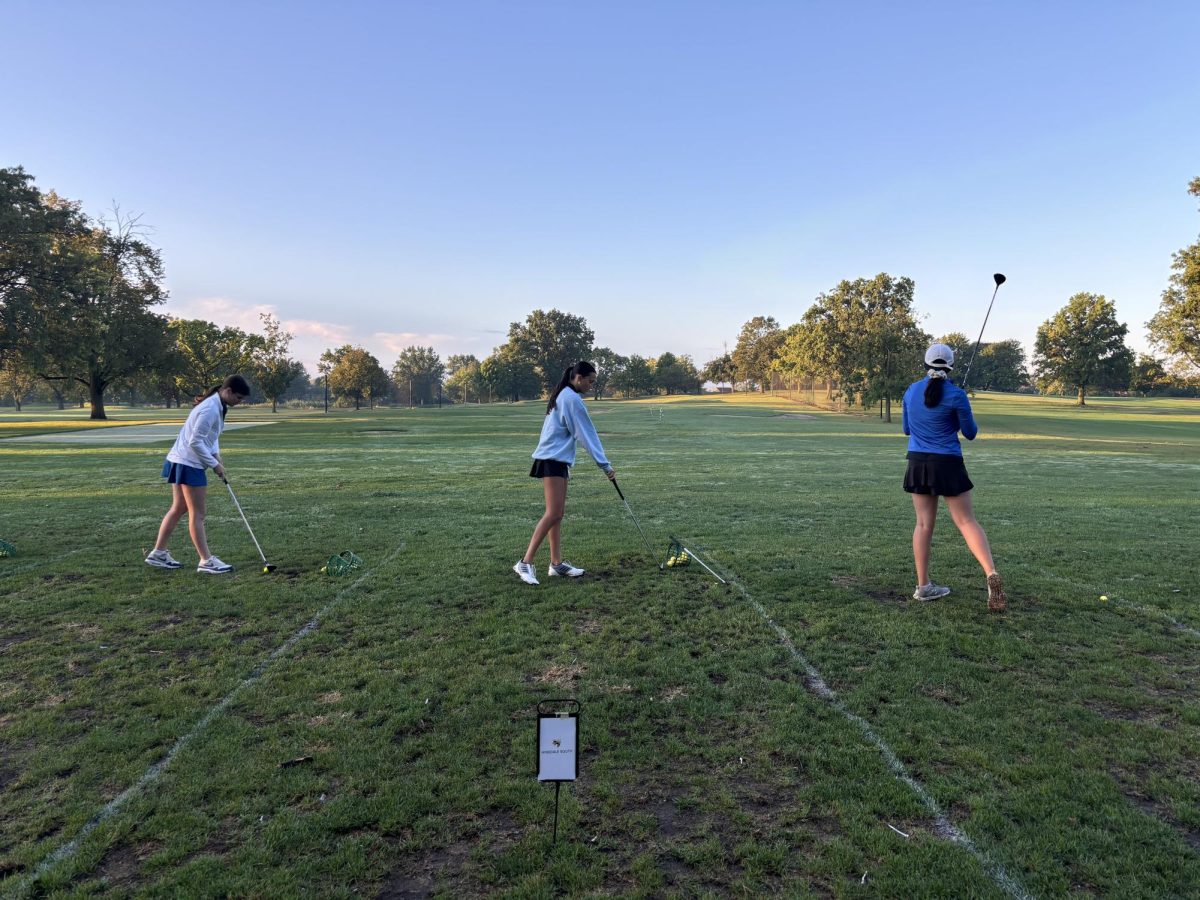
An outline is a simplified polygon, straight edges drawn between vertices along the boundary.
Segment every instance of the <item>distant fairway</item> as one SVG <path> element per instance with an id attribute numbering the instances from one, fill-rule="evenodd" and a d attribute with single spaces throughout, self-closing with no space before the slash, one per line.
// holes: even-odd
<path id="1" fill-rule="evenodd" d="M 267 577 L 227 495 L 210 492 L 209 537 L 215 553 L 240 568 L 232 578 L 200 577 L 182 524 L 172 545 L 183 571 L 151 571 L 141 561 L 170 497 L 158 474 L 166 444 L 100 446 L 0 442 L 0 536 L 19 550 L 0 562 L 0 897 L 23 892 L 41 864 L 41 891 L 115 895 L 554 896 L 564 894 L 867 896 L 1189 896 L 1200 882 L 1200 595 L 1195 584 L 1200 533 L 1200 402 L 1092 399 L 1084 410 L 1057 399 L 985 395 L 974 401 L 982 436 L 965 449 L 978 512 L 1009 588 L 1009 612 L 988 616 L 983 579 L 943 507 L 935 538 L 932 576 L 955 592 L 937 604 L 912 603 L 911 504 L 901 489 L 905 447 L 898 421 L 822 413 L 775 396 L 725 395 L 592 404 L 597 426 L 628 498 L 656 548 L 677 533 L 738 583 L 722 587 L 696 567 L 660 572 L 601 472 L 581 450 L 564 522 L 565 555 L 589 575 L 528 588 L 510 571 L 541 511 L 540 485 L 526 475 L 544 404 L 311 413 L 234 409 L 229 421 L 279 420 L 273 427 L 229 431 L 222 442 L 231 480 L 276 573 Z M 558 847 L 549 848 L 554 790 L 533 780 L 536 702 L 568 695 L 583 704 L 581 780 L 564 788 Z M 85 411 L 0 413 L 0 438 L 88 428 Z M 866 724 L 976 852 L 956 841 L 847 714 Z M 348 548 L 366 560 L 366 571 L 340 580 L 317 573 L 327 556 Z M 182 421 L 182 411 L 115 410 L 113 425 Z M 830 703 L 757 603 L 845 706 Z M 78 845 L 69 844 L 104 807 L 134 787 Z"/>

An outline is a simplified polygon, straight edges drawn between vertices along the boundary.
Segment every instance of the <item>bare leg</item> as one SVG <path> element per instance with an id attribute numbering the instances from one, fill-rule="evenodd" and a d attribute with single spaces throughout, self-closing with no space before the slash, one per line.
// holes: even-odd
<path id="1" fill-rule="evenodd" d="M 536 525 L 528 547 L 522 561 L 531 563 L 543 540 L 549 535 L 551 540 L 551 562 L 561 562 L 560 525 L 564 513 L 568 479 L 559 477 L 544 477 L 543 482 L 546 511 Z"/>
<path id="2" fill-rule="evenodd" d="M 993 574 L 996 570 L 986 534 L 975 518 L 972 507 L 971 491 L 969 491 L 954 497 L 945 497 L 954 522 L 963 536 L 969 548 L 983 569 L 985 576 Z"/>
<path id="3" fill-rule="evenodd" d="M 937 495 L 912 493 L 912 497 L 916 520 L 912 539 L 913 551 L 918 587 L 929 584 L 929 566 L 932 538 L 936 521 L 938 506 L 938 499 Z"/>
<path id="4" fill-rule="evenodd" d="M 162 521 L 154 548 L 156 551 L 168 549 L 170 538 L 179 521 L 188 508 L 181 485 L 172 483 L 173 499 L 172 504 Z"/>
<path id="5" fill-rule="evenodd" d="M 207 543 L 205 526 L 206 506 L 206 487 L 182 485 L 182 492 L 187 505 L 189 517 L 189 533 L 202 562 L 211 556 Z"/>

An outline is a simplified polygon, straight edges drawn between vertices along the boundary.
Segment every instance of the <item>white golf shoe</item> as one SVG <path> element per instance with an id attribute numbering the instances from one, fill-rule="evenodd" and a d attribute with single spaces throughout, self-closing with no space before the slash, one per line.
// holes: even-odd
<path id="1" fill-rule="evenodd" d="M 525 584 L 538 585 L 539 583 L 536 577 L 536 571 L 532 563 L 527 563 L 520 559 L 512 568 Z"/>
<path id="2" fill-rule="evenodd" d="M 150 566 L 168 569 L 176 569 L 181 568 L 182 564 L 171 556 L 168 550 L 153 550 L 145 557 L 145 563 Z"/>
<path id="3" fill-rule="evenodd" d="M 584 569 L 572 566 L 568 561 L 564 560 L 556 565 L 551 565 L 548 570 L 549 577 L 577 577 L 581 576 L 585 573 Z"/>
<path id="4" fill-rule="evenodd" d="M 950 594 L 951 590 L 947 587 L 931 583 L 917 587 L 913 595 L 913 599 L 921 601 L 930 601 L 939 599 Z"/>
<path id="5" fill-rule="evenodd" d="M 233 571 L 233 566 L 225 563 L 215 556 L 211 556 L 206 560 L 201 561 L 197 569 L 197 573 L 212 574 L 224 574 Z"/>

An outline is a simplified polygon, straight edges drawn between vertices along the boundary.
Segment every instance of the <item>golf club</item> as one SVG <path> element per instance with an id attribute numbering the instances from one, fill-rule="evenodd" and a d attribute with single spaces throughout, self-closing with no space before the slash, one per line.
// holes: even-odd
<path id="1" fill-rule="evenodd" d="M 997 293 L 1000 286 L 1006 281 L 1006 277 L 1002 274 L 996 272 L 993 277 L 995 282 L 995 289 L 987 310 L 972 356 L 968 363 L 961 386 L 963 390 L 966 390 L 968 380 L 971 366 L 980 346 L 981 340 Z"/>
<path id="2" fill-rule="evenodd" d="M 648 552 L 653 560 L 655 555 L 645 534 L 637 518 L 620 488 L 615 478 L 611 480 L 625 507 L 642 537 Z M 664 567 L 660 562 L 659 567 L 661 571 Z"/>
<path id="3" fill-rule="evenodd" d="M 226 485 L 233 501 L 264 563 L 262 571 L 265 575 L 275 571 L 276 566 L 268 563 L 266 558 L 237 499 L 229 482 L 223 475 L 222 480 Z"/>

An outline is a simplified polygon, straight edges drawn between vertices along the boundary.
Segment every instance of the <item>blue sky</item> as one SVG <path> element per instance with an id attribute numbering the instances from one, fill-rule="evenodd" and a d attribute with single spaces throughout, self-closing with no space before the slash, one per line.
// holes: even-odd
<path id="1" fill-rule="evenodd" d="M 410 343 L 485 357 L 531 309 L 554 307 L 587 317 L 599 343 L 625 354 L 689 353 L 700 365 L 734 343 L 742 322 L 761 313 L 789 325 L 837 281 L 885 272 L 912 277 L 927 331 L 978 334 L 996 270 L 1008 274 L 988 326 L 987 339 L 1019 338 L 1031 354 L 1036 328 L 1079 290 L 1108 295 L 1138 350 L 1170 273 L 1171 253 L 1198 239 L 1200 215 L 1185 186 L 1200 173 L 1200 2 L 1090 3 L 460 2 L 1 2 L 6 113 L 0 126 L 0 165 L 23 165 L 38 181 L 99 214 L 114 205 L 143 217 L 163 253 L 171 297 L 164 311 L 258 330 L 257 312 L 271 310 L 297 335 L 293 350 L 311 366 L 322 349 L 348 342 L 366 346 L 388 367 Z"/>

